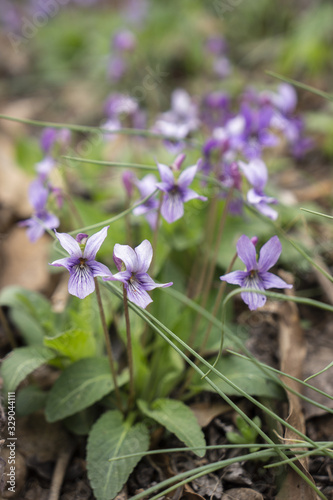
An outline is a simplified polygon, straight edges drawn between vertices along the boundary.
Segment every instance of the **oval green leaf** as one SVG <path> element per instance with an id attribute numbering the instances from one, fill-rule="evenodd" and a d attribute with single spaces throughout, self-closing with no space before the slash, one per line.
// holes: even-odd
<path id="1" fill-rule="evenodd" d="M 114 498 L 126 482 L 130 474 L 141 458 L 149 448 L 149 434 L 146 427 L 142 422 L 133 426 L 129 421 L 123 421 L 122 414 L 118 411 L 109 411 L 100 418 L 93 427 L 88 438 L 87 451 L 87 464 L 88 476 L 94 491 L 97 500 L 109 500 Z M 109 460 L 125 455 L 134 453 L 141 453 L 141 456 L 130 457 L 118 460 Z"/>
<path id="2" fill-rule="evenodd" d="M 109 363 L 107 358 L 85 358 L 74 363 L 64 370 L 52 388 L 48 397 L 46 407 L 46 418 L 50 423 L 64 418 L 74 414 L 92 405 L 114 389 Z M 119 386 L 127 382 L 128 376 L 128 372 L 123 372 L 118 379 Z"/>
<path id="3" fill-rule="evenodd" d="M 183 402 L 165 398 L 161 398 L 154 401 L 150 408 L 146 402 L 142 400 L 138 401 L 138 405 L 140 409 L 144 414 L 162 425 L 168 430 L 174 434 L 189 447 L 203 448 L 194 451 L 198 456 L 203 457 L 205 454 L 205 448 L 206 444 L 204 435 L 195 416 L 189 407 L 184 404 Z"/>

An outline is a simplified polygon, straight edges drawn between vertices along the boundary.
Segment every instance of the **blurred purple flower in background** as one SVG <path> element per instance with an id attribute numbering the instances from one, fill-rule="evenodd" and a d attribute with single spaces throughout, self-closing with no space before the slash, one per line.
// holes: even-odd
<path id="1" fill-rule="evenodd" d="M 144 215 L 148 223 L 152 230 L 156 229 L 158 219 L 158 215 L 157 211 L 159 206 L 159 202 L 157 199 L 157 195 L 153 196 L 133 210 L 133 215 L 137 216 Z M 142 199 L 144 199 L 155 191 L 157 187 L 157 177 L 153 174 L 148 174 L 140 180 L 136 179 L 135 183 L 140 193 Z"/>
<path id="2" fill-rule="evenodd" d="M 159 115 L 153 128 L 154 132 L 161 133 L 167 138 L 180 140 L 184 138 L 199 127 L 200 123 L 198 115 L 198 109 L 196 105 L 192 100 L 189 94 L 183 89 L 175 89 L 171 96 L 171 109 Z"/>
<path id="3" fill-rule="evenodd" d="M 256 253 L 254 244 L 247 236 L 243 235 L 239 239 L 237 243 L 237 249 L 238 257 L 242 260 L 246 267 L 246 271 L 234 271 L 220 277 L 222 281 L 241 286 L 243 288 L 248 288 L 257 289 L 261 291 L 272 288 L 292 288 L 292 285 L 288 284 L 283 280 L 277 276 L 267 271 L 275 265 L 282 251 L 282 247 L 278 237 L 274 236 L 261 248 L 258 263 L 256 260 Z M 263 306 L 266 302 L 266 295 L 257 294 L 253 292 L 242 292 L 241 297 L 248 306 L 251 311 Z"/>
<path id="4" fill-rule="evenodd" d="M 43 235 L 46 229 L 53 229 L 58 227 L 60 223 L 58 217 L 46 210 L 46 206 L 48 199 L 49 191 L 38 178 L 30 184 L 28 194 L 30 202 L 34 209 L 34 212 L 32 217 L 24 221 L 19 222 L 19 227 L 27 227 L 27 234 L 30 241 L 35 242 Z"/>
<path id="5" fill-rule="evenodd" d="M 102 278 L 106 281 L 111 280 L 119 281 L 123 283 L 127 292 L 128 299 L 140 307 L 145 308 L 152 300 L 147 292 L 158 287 L 169 287 L 174 283 L 156 284 L 147 273 L 152 260 L 153 252 L 152 246 L 148 240 L 145 240 L 133 250 L 130 246 L 115 244 L 113 256 L 115 263 L 119 272 L 113 276 Z"/>
<path id="6" fill-rule="evenodd" d="M 247 164 L 241 161 L 237 162 L 240 168 L 249 182 L 253 187 L 247 192 L 247 200 L 252 205 L 261 213 L 271 219 L 276 220 L 278 216 L 277 212 L 268 205 L 277 204 L 277 199 L 268 196 L 264 193 L 264 189 L 268 180 L 268 174 L 266 165 L 261 159 L 257 158 L 252 160 Z"/>

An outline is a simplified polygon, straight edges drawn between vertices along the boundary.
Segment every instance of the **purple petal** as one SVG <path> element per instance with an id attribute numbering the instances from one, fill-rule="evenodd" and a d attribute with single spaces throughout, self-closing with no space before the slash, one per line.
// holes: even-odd
<path id="1" fill-rule="evenodd" d="M 85 298 L 88 295 L 92 293 L 95 289 L 95 284 L 92 272 L 90 268 L 86 266 L 82 269 L 77 265 L 72 270 L 69 280 L 68 285 L 68 289 L 69 293 L 76 296 L 81 299 Z"/>
<path id="2" fill-rule="evenodd" d="M 278 217 L 278 212 L 272 208 L 264 202 L 260 202 L 259 204 L 255 205 L 255 206 L 260 213 L 261 213 L 272 220 L 276 220 Z"/>
<path id="3" fill-rule="evenodd" d="M 199 199 L 203 201 L 207 201 L 207 197 L 200 195 L 191 189 L 190 188 L 186 188 L 186 189 L 182 196 L 183 200 L 184 203 L 193 199 Z"/>
<path id="4" fill-rule="evenodd" d="M 27 235 L 29 239 L 32 243 L 36 242 L 38 239 L 42 237 L 45 231 L 43 227 L 37 220 L 32 218 L 33 219 L 28 219 L 28 224 L 26 224 L 28 227 L 27 231 Z"/>
<path id="5" fill-rule="evenodd" d="M 260 307 L 264 306 L 264 303 L 265 305 L 267 299 L 265 295 L 258 294 L 254 292 L 242 292 L 241 295 L 242 300 L 247 304 L 250 310 L 255 310 Z"/>
<path id="6" fill-rule="evenodd" d="M 277 276 L 273 274 L 268 272 L 264 272 L 264 273 L 260 272 L 259 274 L 260 278 L 262 281 L 265 289 L 274 288 L 279 288 L 283 289 L 284 288 L 289 288 L 289 289 L 293 287 L 293 285 L 289 284 L 288 284 L 283 280 Z"/>
<path id="7" fill-rule="evenodd" d="M 28 195 L 29 195 L 29 201 L 36 211 L 40 211 L 43 210 L 46 204 L 49 192 L 48 191 L 43 185 L 41 181 L 38 179 L 30 183 Z"/>
<path id="8" fill-rule="evenodd" d="M 105 277 L 110 276 L 112 276 L 112 274 L 108 267 L 105 265 L 96 261 L 87 261 L 86 264 L 91 270 L 94 277 L 99 276 Z"/>
<path id="9" fill-rule="evenodd" d="M 146 273 L 151 263 L 153 255 L 153 251 L 151 243 L 147 240 L 144 240 L 140 245 L 135 248 L 135 252 L 137 256 L 138 268 L 134 271 L 137 273 Z"/>
<path id="10" fill-rule="evenodd" d="M 54 229 L 58 227 L 60 224 L 59 218 L 55 215 L 49 212 L 46 212 L 43 221 L 46 227 L 50 229 Z"/>
<path id="11" fill-rule="evenodd" d="M 94 260 L 98 251 L 105 239 L 107 235 L 107 233 L 109 226 L 106 226 L 98 232 L 88 238 L 84 251 L 83 256 L 85 258 L 88 260 Z"/>
<path id="12" fill-rule="evenodd" d="M 282 247 L 278 237 L 274 235 L 261 249 L 258 264 L 258 268 L 261 273 L 265 273 L 269 269 L 276 263 L 282 251 Z"/>
<path id="13" fill-rule="evenodd" d="M 244 281 L 248 274 L 246 271 L 234 271 L 222 276 L 220 276 L 221 281 L 226 281 L 227 283 L 232 284 L 238 285 L 242 287 L 244 286 Z"/>
<path id="14" fill-rule="evenodd" d="M 255 158 L 247 164 L 241 161 L 239 162 L 239 166 L 247 179 L 252 185 L 255 189 L 260 190 L 264 188 L 266 184 L 268 179 L 268 175 L 267 168 L 264 162 L 259 158 Z"/>
<path id="15" fill-rule="evenodd" d="M 138 261 L 137 256 L 135 252 L 131 247 L 127 245 L 115 244 L 114 248 L 113 257 L 115 263 L 119 272 L 122 268 L 122 263 L 124 263 L 126 270 L 131 273 L 136 271 L 138 267 Z"/>
<path id="16" fill-rule="evenodd" d="M 152 300 L 148 293 L 142 288 L 140 286 L 136 286 L 128 285 L 130 286 L 126 286 L 127 294 L 129 300 L 137 305 L 142 308 L 145 309 Z"/>
<path id="17" fill-rule="evenodd" d="M 59 259 L 52 262 L 50 265 L 58 267 L 65 267 L 70 272 L 73 267 L 73 266 L 78 264 L 78 263 L 77 259 L 74 259 L 70 257 L 66 257 L 66 258 Z"/>
<path id="18" fill-rule="evenodd" d="M 122 271 L 112 275 L 114 274 L 111 274 L 105 277 L 103 277 L 103 281 L 119 281 L 127 285 L 131 277 L 131 272 L 127 271 Z"/>
<path id="19" fill-rule="evenodd" d="M 178 183 L 179 187 L 183 189 L 188 187 L 192 182 L 194 179 L 197 169 L 197 165 L 195 165 L 185 169 L 180 175 L 178 181 Z"/>
<path id="20" fill-rule="evenodd" d="M 158 168 L 162 182 L 166 184 L 170 187 L 171 187 L 175 184 L 173 172 L 172 172 L 171 168 L 163 164 L 158 163 Z"/>
<path id="21" fill-rule="evenodd" d="M 171 223 L 179 219 L 183 216 L 184 212 L 183 202 L 180 193 L 171 194 L 165 193 L 161 208 L 161 213 L 165 220 L 169 223 Z"/>
<path id="22" fill-rule="evenodd" d="M 82 252 L 78 243 L 73 237 L 66 233 L 58 233 L 55 229 L 55 234 L 59 241 L 61 245 L 70 255 L 71 256 L 78 258 L 82 258 Z"/>
<path id="23" fill-rule="evenodd" d="M 247 272 L 252 270 L 257 269 L 256 254 L 255 247 L 251 241 L 246 235 L 242 235 L 239 239 L 236 246 L 237 248 L 238 257 L 241 259 L 246 266 Z"/>
<path id="24" fill-rule="evenodd" d="M 155 283 L 151 277 L 146 273 L 142 273 L 144 274 L 137 274 L 136 277 L 138 281 L 144 290 L 149 291 L 154 289 L 158 287 L 168 287 L 173 285 L 173 282 L 171 282 L 163 284 L 159 284 Z"/>

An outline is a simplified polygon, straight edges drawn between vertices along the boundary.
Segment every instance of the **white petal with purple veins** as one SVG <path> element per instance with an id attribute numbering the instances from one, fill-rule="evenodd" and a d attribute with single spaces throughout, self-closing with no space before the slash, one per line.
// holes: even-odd
<path id="1" fill-rule="evenodd" d="M 137 256 L 135 252 L 131 247 L 127 245 L 115 244 L 113 254 L 113 258 L 118 269 L 120 271 L 122 267 L 123 262 L 127 271 L 131 272 L 135 272 L 138 267 L 138 261 Z"/>
<path id="2" fill-rule="evenodd" d="M 82 252 L 78 243 L 73 237 L 66 233 L 58 233 L 55 229 L 55 234 L 59 241 L 61 245 L 70 255 L 70 256 L 74 256 L 78 258 L 82 257 Z"/>
<path id="3" fill-rule="evenodd" d="M 107 233 L 109 226 L 106 226 L 98 232 L 94 234 L 90 237 L 88 239 L 84 250 L 83 257 L 87 259 L 88 260 L 94 260 L 98 251 L 99 250 L 107 235 Z"/>
<path id="4" fill-rule="evenodd" d="M 164 197 L 161 208 L 161 213 L 165 220 L 169 223 L 171 223 L 179 219 L 183 216 L 184 212 L 183 202 L 179 193 L 171 194 L 166 193 Z"/>
<path id="5" fill-rule="evenodd" d="M 135 252 L 137 256 L 138 264 L 138 266 L 136 270 L 136 273 L 145 273 L 147 272 L 152 260 L 153 255 L 153 251 L 151 243 L 147 240 L 144 240 L 140 245 L 135 248 Z"/>
<path id="6" fill-rule="evenodd" d="M 68 285 L 68 289 L 69 293 L 76 296 L 81 299 L 85 298 L 87 296 L 92 293 L 95 289 L 95 284 L 92 272 L 86 265 L 82 270 L 77 264 L 72 270 L 69 280 Z"/>

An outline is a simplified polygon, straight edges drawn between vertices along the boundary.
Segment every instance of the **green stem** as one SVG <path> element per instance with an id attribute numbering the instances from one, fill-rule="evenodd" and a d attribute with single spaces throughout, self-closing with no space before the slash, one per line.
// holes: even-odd
<path id="1" fill-rule="evenodd" d="M 160 196 L 159 204 L 157 212 L 156 226 L 154 230 L 153 239 L 153 243 L 152 247 L 153 251 L 153 255 L 151 264 L 150 269 L 150 273 L 153 277 L 154 275 L 154 267 L 156 259 L 155 255 L 156 255 L 157 250 L 157 246 L 159 231 L 160 226 L 161 210 L 162 205 L 163 201 L 163 195 Z"/>
<path id="2" fill-rule="evenodd" d="M 110 367 L 113 381 L 114 385 L 118 408 L 123 412 L 123 410 L 120 393 L 117 381 L 117 376 L 115 367 L 110 338 L 106 322 L 100 291 L 98 282 L 96 277 L 94 278 L 97 301 L 99 309 L 102 326 L 105 339 L 107 353 Z"/>
<path id="3" fill-rule="evenodd" d="M 128 305 L 127 292 L 124 284 L 123 286 L 123 294 L 124 312 L 126 325 L 127 347 L 127 352 L 129 371 L 130 379 L 129 383 L 130 389 L 129 388 L 128 410 L 129 410 L 133 407 L 135 391 L 134 386 L 134 377 L 133 356 L 132 341 L 131 337 L 130 324 Z"/>
<path id="4" fill-rule="evenodd" d="M 234 190 L 231 188 L 228 193 L 228 195 L 224 206 L 222 215 L 220 223 L 218 235 L 215 243 L 215 247 L 213 256 L 208 272 L 208 276 L 206 276 L 206 281 L 203 292 L 203 296 L 201 306 L 204 310 L 208 299 L 209 293 L 213 279 L 217 258 L 219 247 L 223 233 L 228 212 L 229 205 L 233 195 Z M 194 344 L 196 336 L 200 323 L 202 317 L 201 313 L 198 313 L 196 318 L 194 324 L 188 343 L 192 347 Z"/>

